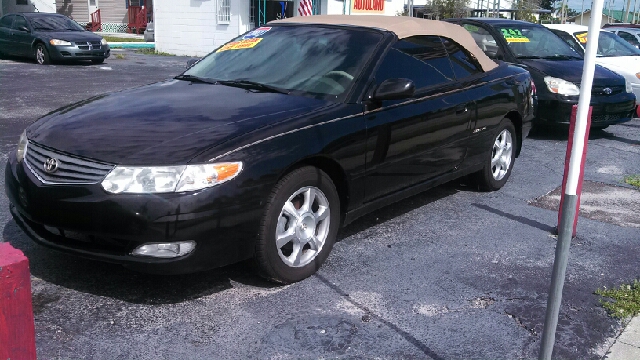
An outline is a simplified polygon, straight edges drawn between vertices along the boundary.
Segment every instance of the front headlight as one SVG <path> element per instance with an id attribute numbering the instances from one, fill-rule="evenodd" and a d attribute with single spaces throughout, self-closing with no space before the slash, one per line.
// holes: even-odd
<path id="1" fill-rule="evenodd" d="M 18 146 L 16 152 L 16 154 L 18 162 L 22 162 L 25 156 L 27 147 L 28 141 L 26 134 L 26 129 L 20 136 Z"/>
<path id="2" fill-rule="evenodd" d="M 626 92 L 628 93 L 632 93 L 633 91 L 632 85 L 631 82 L 625 79 L 625 84 Z"/>
<path id="3" fill-rule="evenodd" d="M 70 46 L 71 44 L 72 43 L 67 41 L 56 39 L 52 39 L 48 42 L 52 45 L 57 46 Z"/>
<path id="4" fill-rule="evenodd" d="M 140 167 L 116 166 L 106 177 L 101 184 L 105 191 L 112 193 L 161 193 L 191 191 L 202 189 L 220 184 L 233 178 L 239 174 L 242 169 L 242 162 L 204 164 L 180 166 L 162 166 Z"/>
<path id="5" fill-rule="evenodd" d="M 101 40 L 101 44 L 103 45 L 107 45 L 107 41 L 103 38 Z"/>
<path id="6" fill-rule="evenodd" d="M 548 76 L 544 78 L 544 80 L 550 92 L 560 94 L 560 95 L 571 96 L 579 95 L 580 91 L 577 85 L 574 84 L 563 79 Z"/>

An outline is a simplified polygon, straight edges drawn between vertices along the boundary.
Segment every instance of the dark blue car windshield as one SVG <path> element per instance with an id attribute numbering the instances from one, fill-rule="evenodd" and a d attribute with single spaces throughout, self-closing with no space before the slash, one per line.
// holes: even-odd
<path id="1" fill-rule="evenodd" d="M 353 84 L 372 55 L 377 45 L 382 40 L 382 34 L 373 31 L 315 26 L 274 26 L 258 28 L 239 37 L 217 49 L 183 74 L 204 79 L 226 81 L 250 81 L 286 91 L 316 94 L 322 97 L 334 98 L 346 92 Z"/>
<path id="2" fill-rule="evenodd" d="M 84 30 L 79 24 L 72 20 L 65 17 L 59 16 L 40 16 L 36 17 L 30 17 L 30 21 L 32 26 L 34 30 L 53 31 L 82 31 Z"/>

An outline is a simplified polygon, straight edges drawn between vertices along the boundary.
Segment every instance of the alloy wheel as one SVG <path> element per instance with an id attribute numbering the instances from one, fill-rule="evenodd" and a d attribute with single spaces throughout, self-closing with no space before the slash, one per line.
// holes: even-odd
<path id="1" fill-rule="evenodd" d="M 330 221 L 330 207 L 326 196 L 319 188 L 308 186 L 299 189 L 285 202 L 278 218 L 275 238 L 279 256 L 286 265 L 292 267 L 302 267 L 310 263 L 320 253 L 329 233 Z"/>
<path id="2" fill-rule="evenodd" d="M 42 46 L 38 46 L 36 49 L 36 59 L 39 65 L 40 64 L 44 64 L 45 60 L 45 56 L 43 47 Z"/>
<path id="3" fill-rule="evenodd" d="M 504 128 L 496 138 L 493 145 L 491 161 L 491 171 L 494 179 L 498 181 L 502 180 L 508 172 L 511 164 L 513 147 L 513 142 L 511 132 Z"/>

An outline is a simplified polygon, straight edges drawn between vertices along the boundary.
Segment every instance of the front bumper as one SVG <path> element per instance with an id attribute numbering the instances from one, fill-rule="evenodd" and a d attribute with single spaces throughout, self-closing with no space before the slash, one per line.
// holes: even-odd
<path id="1" fill-rule="evenodd" d="M 621 93 L 610 96 L 592 96 L 591 101 L 592 110 L 591 123 L 592 126 L 604 126 L 611 125 L 628 121 L 634 116 L 636 103 L 636 96 L 632 93 Z M 566 125 L 570 124 L 570 119 L 573 105 L 578 105 L 578 96 L 570 98 L 553 94 L 546 94 L 538 97 L 538 104 L 535 122 L 538 124 L 544 123 L 549 124 L 559 124 Z"/>
<path id="2" fill-rule="evenodd" d="M 5 172 L 5 189 L 11 204 L 11 212 L 16 222 L 35 242 L 53 249 L 107 262 L 118 263 L 138 271 L 163 274 L 178 274 L 195 272 L 229 264 L 249 258 L 253 255 L 254 241 L 262 211 L 259 198 L 248 194 L 255 192 L 259 193 L 259 189 L 241 189 L 230 182 L 196 193 L 168 194 L 110 194 L 101 189 L 100 184 L 84 185 L 46 185 L 41 183 L 23 163 L 18 163 L 14 152 L 9 157 Z M 145 243 L 163 243 L 190 240 L 196 241 L 195 250 L 183 257 L 167 259 L 130 255 L 135 248 Z"/>
<path id="3" fill-rule="evenodd" d="M 78 43 L 71 43 L 74 45 L 68 46 L 57 46 L 49 45 L 48 48 L 50 57 L 55 60 L 104 60 L 110 56 L 110 49 L 109 45 L 78 45 Z"/>

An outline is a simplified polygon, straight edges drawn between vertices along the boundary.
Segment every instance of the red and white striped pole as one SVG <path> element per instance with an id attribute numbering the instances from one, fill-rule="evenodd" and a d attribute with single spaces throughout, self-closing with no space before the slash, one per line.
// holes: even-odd
<path id="1" fill-rule="evenodd" d="M 20 250 L 15 249 L 8 243 L 0 243 L 0 359 L 15 359 L 36 360 L 34 321 L 32 307 L 30 273 L 27 259 Z"/>
<path id="2" fill-rule="evenodd" d="M 566 184 L 563 195 L 564 199 L 560 211 L 560 223 L 558 229 L 558 235 L 549 296 L 547 306 L 541 345 L 539 356 L 539 360 L 551 360 L 554 344 L 559 312 L 571 241 L 579 203 L 581 176 L 581 169 L 583 165 L 583 159 L 586 154 L 586 145 L 588 130 L 588 120 L 590 109 L 591 91 L 595 69 L 595 63 L 603 4 L 603 0 L 594 0 L 592 10 L 588 33 L 581 84 L 581 88 L 577 110 L 577 114 L 574 129 L 568 168 L 566 172 Z"/>

